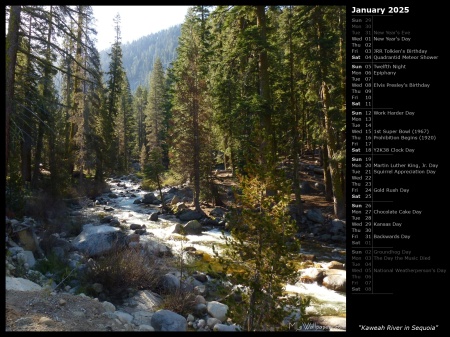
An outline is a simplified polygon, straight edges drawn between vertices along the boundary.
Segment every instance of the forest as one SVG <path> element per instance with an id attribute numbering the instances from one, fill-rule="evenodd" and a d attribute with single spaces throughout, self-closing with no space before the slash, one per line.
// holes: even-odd
<path id="1" fill-rule="evenodd" d="M 98 52 L 93 45 L 92 13 L 89 6 L 72 7 L 68 6 L 11 6 L 7 15 L 6 64 L 5 159 L 7 190 L 13 195 L 20 195 L 25 188 L 32 191 L 39 187 L 42 164 L 49 172 L 49 193 L 60 194 L 68 193 L 68 184 L 75 172 L 83 172 L 100 182 L 107 176 L 129 171 L 133 161 L 139 161 L 145 165 L 151 152 L 158 152 L 165 170 L 172 170 L 193 179 L 197 205 L 202 191 L 207 192 L 209 170 L 220 160 L 228 167 L 242 171 L 248 164 L 256 164 L 269 173 L 282 159 L 295 159 L 304 152 L 319 148 L 323 165 L 328 199 L 333 199 L 337 218 L 345 218 L 345 12 L 342 7 L 302 6 L 273 7 L 251 6 L 217 7 L 211 13 L 208 6 L 193 7 L 183 27 L 175 61 L 165 74 L 160 60 L 156 60 L 148 88 L 140 87 L 132 95 L 122 63 L 120 16 L 116 24 L 116 40 L 111 49 L 111 60 L 104 84 Z M 292 160 L 293 172 L 292 177 L 296 201 L 302 199 L 298 188 L 296 160 Z M 61 74 L 60 92 L 56 90 L 55 76 Z M 219 151 L 223 158 L 216 158 Z"/>
<path id="2" fill-rule="evenodd" d="M 94 17 L 90 6 L 30 6 L 6 6 L 5 159 L 5 208 L 7 217 L 27 216 L 27 202 L 41 200 L 43 208 L 50 208 L 59 201 L 86 196 L 94 198 L 101 193 L 107 178 L 139 171 L 153 189 L 158 191 L 174 182 L 190 184 L 193 191 L 193 209 L 201 213 L 204 200 L 220 204 L 212 179 L 212 172 L 218 168 L 230 171 L 239 183 L 237 191 L 240 210 L 231 221 L 246 228 L 237 235 L 236 244 L 239 248 L 239 235 L 254 244 L 261 256 L 268 245 L 276 255 L 257 262 L 255 270 L 262 270 L 272 263 L 271 275 L 257 272 L 249 282 L 257 291 L 249 299 L 250 309 L 265 301 L 256 297 L 270 281 L 276 294 L 277 277 L 284 278 L 282 254 L 289 254 L 289 241 L 296 231 L 296 225 L 286 218 L 285 209 L 288 204 L 295 205 L 298 213 L 303 212 L 299 159 L 306 154 L 315 154 L 322 168 L 326 200 L 332 202 L 336 219 L 346 219 L 346 16 L 345 6 L 192 6 L 183 22 L 173 63 L 164 66 L 160 58 L 155 60 L 146 85 L 140 85 L 132 92 L 123 61 L 121 30 L 120 14 L 114 20 L 115 40 L 108 52 L 109 63 L 103 73 L 99 52 L 95 46 Z M 247 323 L 250 331 L 257 321 L 250 313 Z"/>

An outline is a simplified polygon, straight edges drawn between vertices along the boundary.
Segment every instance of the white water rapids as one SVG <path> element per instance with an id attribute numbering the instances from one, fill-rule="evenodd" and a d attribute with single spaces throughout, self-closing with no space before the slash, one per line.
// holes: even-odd
<path id="1" fill-rule="evenodd" d="M 173 215 L 160 215 L 158 221 L 152 221 L 148 220 L 150 214 L 158 211 L 157 206 L 152 205 L 136 204 L 132 203 L 137 199 L 142 199 L 144 195 L 150 192 L 140 190 L 139 182 L 132 182 L 131 180 L 121 179 L 120 187 L 112 180 L 108 180 L 112 193 L 118 194 L 118 198 L 109 198 L 106 192 L 102 197 L 108 201 L 107 207 L 113 207 L 114 211 L 106 212 L 103 204 L 90 209 L 91 214 L 105 213 L 116 217 L 121 223 L 143 225 L 145 226 L 148 232 L 154 235 L 143 235 L 139 237 L 141 241 L 150 240 L 157 240 L 161 243 L 170 247 L 174 254 L 180 253 L 185 246 L 195 247 L 199 251 L 205 252 L 213 256 L 212 244 L 217 244 L 216 249 L 224 242 L 221 229 L 213 228 L 202 232 L 202 235 L 186 235 L 187 241 L 177 240 L 177 234 L 172 233 L 174 224 L 182 222 Z M 297 293 L 304 297 L 308 295 L 311 299 L 310 305 L 305 312 L 310 315 L 325 316 L 346 316 L 346 294 L 329 289 L 316 283 L 308 284 L 299 282 L 294 285 L 286 284 L 286 290 L 291 293 Z M 336 258 L 331 249 L 316 254 L 315 249 L 308 246 L 304 251 L 302 243 L 302 253 L 315 255 L 318 263 L 322 262 L 326 263 Z M 155 196 L 159 197 L 158 193 L 154 192 Z"/>

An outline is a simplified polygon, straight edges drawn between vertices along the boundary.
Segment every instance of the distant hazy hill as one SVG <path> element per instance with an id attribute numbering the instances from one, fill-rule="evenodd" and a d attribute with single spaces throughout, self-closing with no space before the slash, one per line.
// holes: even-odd
<path id="1" fill-rule="evenodd" d="M 165 70 L 176 57 L 176 49 L 178 45 L 178 39 L 180 35 L 181 25 L 180 24 L 153 34 L 148 35 L 130 43 L 122 44 L 122 49 L 123 57 L 122 61 L 129 81 L 132 93 L 134 93 L 138 85 L 148 86 L 150 73 L 153 69 L 153 65 L 157 57 L 159 57 Z M 110 57 L 108 55 L 111 49 L 100 51 L 100 57 L 102 68 L 105 73 L 109 70 Z"/>

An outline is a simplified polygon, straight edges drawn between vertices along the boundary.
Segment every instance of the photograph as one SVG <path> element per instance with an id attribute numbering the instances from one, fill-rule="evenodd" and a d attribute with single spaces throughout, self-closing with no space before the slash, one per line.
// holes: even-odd
<path id="1" fill-rule="evenodd" d="M 5 331 L 224 332 L 336 332 L 359 336 L 367 331 L 399 335 L 421 332 L 439 334 L 447 330 L 440 301 L 447 302 L 448 267 L 442 235 L 446 162 L 443 155 L 445 68 L 443 10 L 425 5 L 319 1 L 280 5 L 5 5 Z"/>

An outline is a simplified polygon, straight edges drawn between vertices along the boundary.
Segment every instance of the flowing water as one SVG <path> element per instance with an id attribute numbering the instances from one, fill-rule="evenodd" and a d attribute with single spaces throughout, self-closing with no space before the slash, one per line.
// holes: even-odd
<path id="1" fill-rule="evenodd" d="M 206 253 L 213 256 L 213 243 L 220 252 L 220 247 L 224 242 L 223 235 L 229 235 L 216 228 L 212 228 L 202 232 L 202 235 L 185 235 L 186 240 L 180 240 L 180 234 L 172 234 L 174 225 L 182 222 L 173 215 L 160 215 L 158 221 L 148 221 L 150 214 L 159 210 L 157 206 L 132 203 L 137 199 L 150 192 L 140 190 L 139 182 L 122 179 L 119 187 L 115 180 L 108 180 L 112 192 L 120 196 L 116 198 L 108 198 L 107 193 L 103 196 L 108 202 L 107 207 L 111 207 L 115 210 L 108 212 L 104 210 L 105 206 L 97 206 L 90 210 L 94 213 L 112 215 L 119 219 L 121 223 L 142 225 L 146 225 L 147 231 L 153 235 L 141 235 L 140 240 L 156 240 L 170 248 L 174 254 L 183 252 L 183 247 L 194 247 L 198 251 Z M 293 293 L 311 297 L 310 305 L 306 310 L 309 315 L 346 317 L 346 294 L 328 289 L 315 283 L 309 284 L 297 282 L 299 283 L 286 285 L 286 292 Z M 334 248 L 319 244 L 312 244 L 304 242 L 301 247 L 301 253 L 315 255 L 315 262 L 324 263 L 335 260 L 345 263 L 345 255 Z"/>

